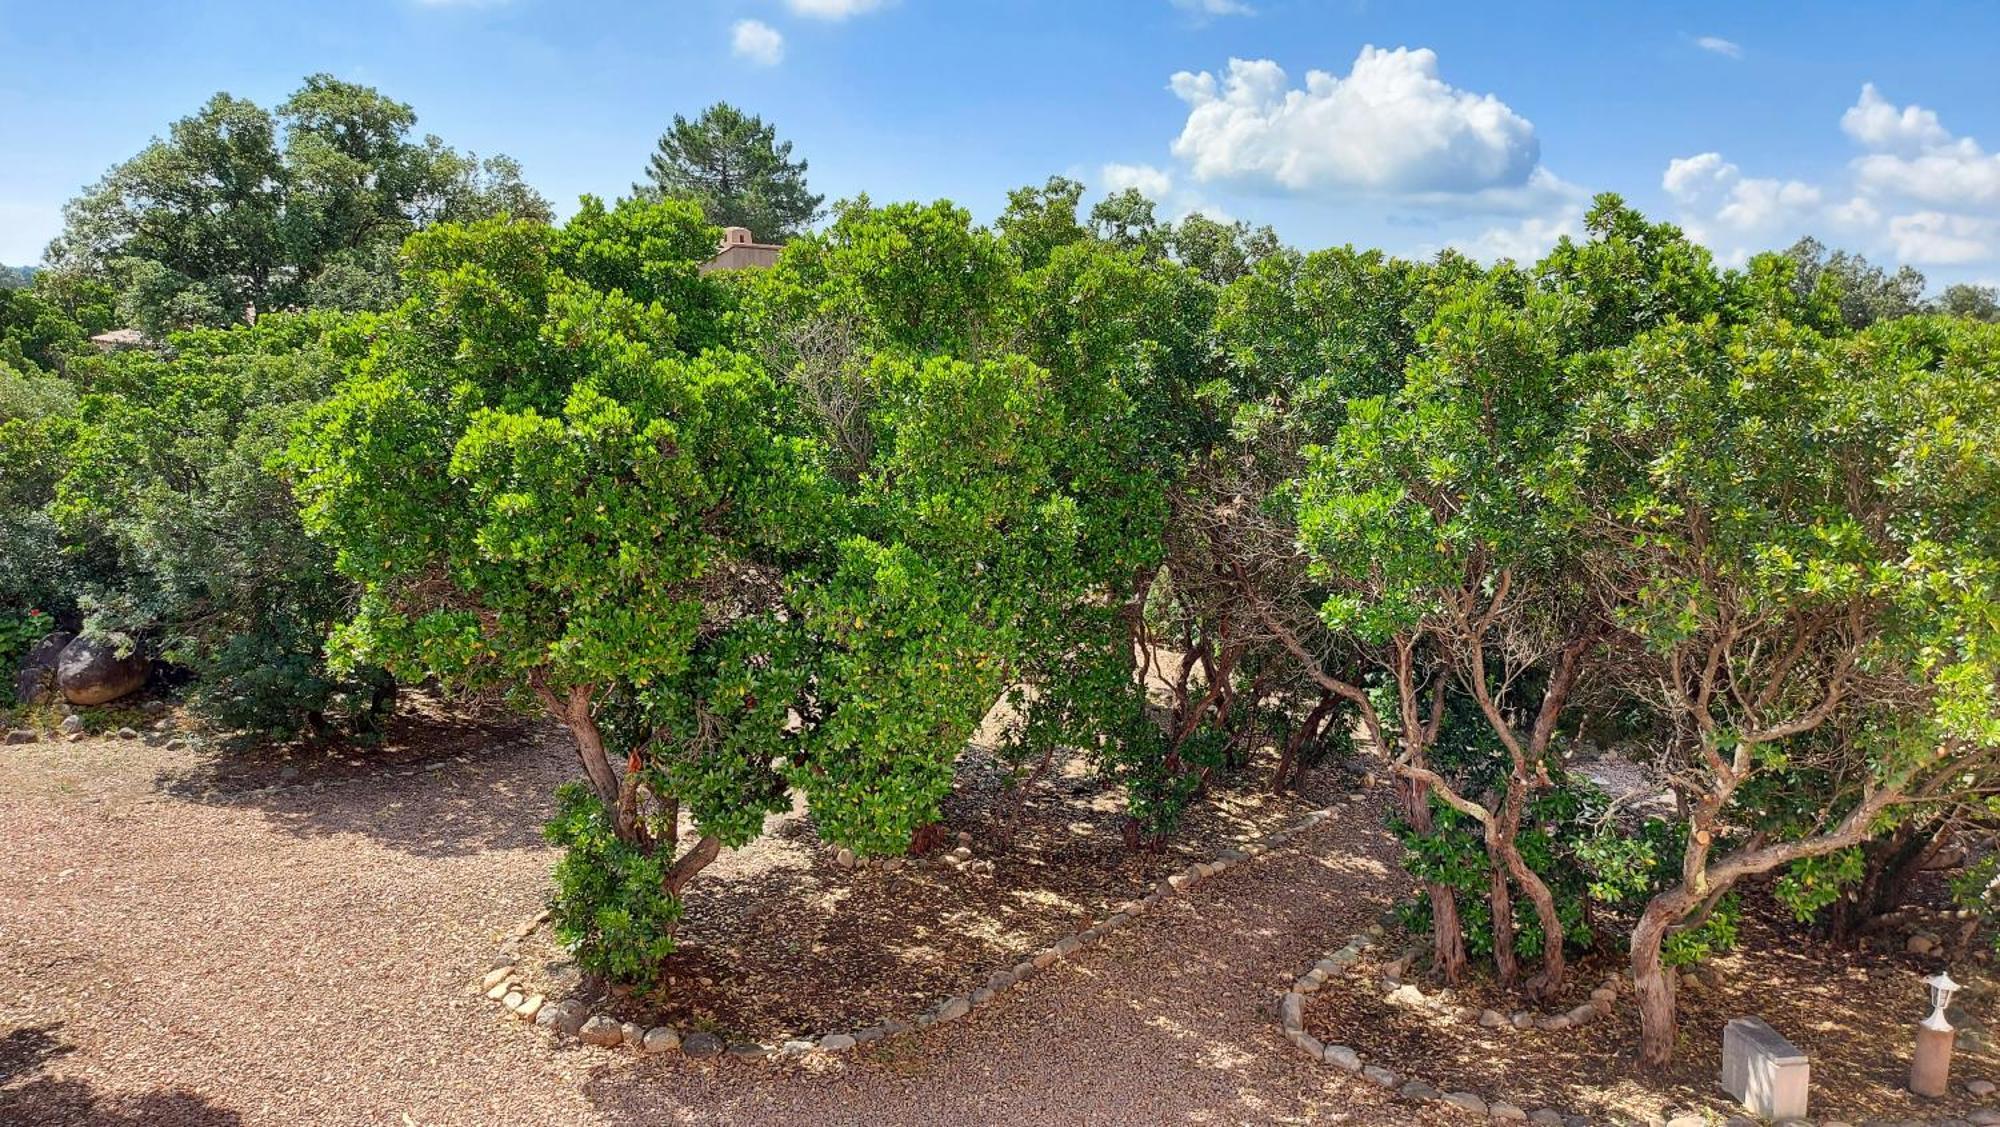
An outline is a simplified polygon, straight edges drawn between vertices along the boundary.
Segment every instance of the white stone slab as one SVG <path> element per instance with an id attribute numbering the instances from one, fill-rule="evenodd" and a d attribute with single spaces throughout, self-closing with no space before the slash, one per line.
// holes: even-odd
<path id="1" fill-rule="evenodd" d="M 1721 1082 L 1724 1089 L 1754 1115 L 1771 1121 L 1807 1116 L 1810 1062 L 1805 1054 L 1761 1019 L 1741 1016 L 1726 1023 L 1723 1037 Z"/>

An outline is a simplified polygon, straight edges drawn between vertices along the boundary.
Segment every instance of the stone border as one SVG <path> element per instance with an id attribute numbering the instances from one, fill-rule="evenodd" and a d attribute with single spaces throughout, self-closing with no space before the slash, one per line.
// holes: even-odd
<path id="1" fill-rule="evenodd" d="M 1311 965 L 1278 1000 L 1278 1026 L 1302 1053 L 1418 1103 L 1440 1103 L 1489 1123 L 1549 1123 L 1574 1127 L 1591 1123 L 1589 1118 L 1546 1107 L 1527 1112 L 1503 1099 L 1488 1099 L 1475 1091 L 1442 1091 L 1432 1084 L 1365 1061 L 1353 1045 L 1327 1045 L 1306 1030 L 1306 996 L 1316 993 L 1337 975 L 1352 975 L 1364 952 L 1385 934 L 1378 924 Z M 1559 1015 L 1539 1018 L 1525 1010 L 1508 1020 L 1495 1009 L 1449 1009 L 1456 1019 L 1467 1019 L 1492 1028 L 1492 1018 L 1511 1029 L 1570 1029 L 1583 1008 L 1591 1012 L 1583 1021 L 1608 1013 L 1617 993 L 1613 978 L 1589 993 L 1593 1000 Z M 1445 1004 L 1400 978 L 1413 953 L 1404 953 L 1382 978 L 1388 1003 L 1448 1012 Z"/>
<path id="2" fill-rule="evenodd" d="M 1365 1063 L 1362 1054 L 1352 1046 L 1323 1044 L 1303 1027 L 1304 1000 L 1339 975 L 1352 975 L 1363 951 L 1376 945 L 1385 932 L 1379 925 L 1350 937 L 1345 946 L 1316 961 L 1282 996 L 1278 1009 L 1280 1025 L 1288 1040 L 1307 1055 L 1369 1081 L 1410 1101 L 1443 1103 L 1477 1120 L 1492 1122 L 1530 1122 L 1561 1127 L 1590 1127 L 1592 1119 L 1546 1107 L 1528 1113 L 1516 1105 L 1468 1091 L 1445 1091 L 1419 1078 L 1401 1075 L 1385 1067 Z M 1405 952 L 1382 978 L 1389 1004 L 1426 1007 L 1489 1027 L 1562 1031 L 1612 1012 L 1624 975 L 1614 973 L 1592 992 L 1591 1000 L 1563 1014 L 1537 1016 L 1524 1011 L 1506 1019 L 1496 1011 L 1465 1007 L 1452 1009 L 1411 984 L 1400 983 L 1400 969 L 1406 969 L 1415 952 Z M 1933 1121 L 1897 1120 L 1911 1127 L 1955 1127 L 2000 1124 L 2000 1113 L 1981 1108 L 1967 1116 Z M 1664 1119 L 1667 1127 L 1698 1127 L 1711 1121 L 1698 1114 Z M 1816 1120 L 1787 1120 L 1788 1124 L 1848 1127 L 1849 1121 L 1836 1117 L 1822 1117 Z M 1728 1121 L 1749 1123 L 1746 1117 Z"/>
<path id="3" fill-rule="evenodd" d="M 956 836 L 954 848 L 948 851 L 938 851 L 916 856 L 864 857 L 858 855 L 850 848 L 843 846 L 831 851 L 832 863 L 843 870 L 892 871 L 923 865 L 946 866 L 968 873 L 991 875 L 996 871 L 996 863 L 989 859 L 974 859 L 972 847 L 973 835 L 962 830 Z"/>
<path id="4" fill-rule="evenodd" d="M 1309 811 L 1298 822 L 1253 841 L 1223 850 L 1214 860 L 1195 863 L 1162 879 L 1148 895 L 1118 904 L 1102 921 L 1064 937 L 1012 966 L 991 972 L 976 989 L 946 998 L 912 1019 L 893 1019 L 861 1029 L 801 1035 L 775 1044 L 726 1041 L 707 1032 L 683 1033 L 671 1026 L 644 1027 L 591 1011 L 574 1000 L 551 1001 L 530 989 L 516 974 L 519 943 L 547 920 L 546 910 L 525 921 L 503 942 L 499 959 L 472 989 L 487 996 L 518 1019 L 531 1022 L 560 1039 L 564 1037 L 602 1048 L 630 1047 L 649 1054 L 677 1051 L 690 1059 L 712 1059 L 723 1056 L 749 1060 L 799 1056 L 809 1053 L 838 1054 L 875 1041 L 955 1021 L 1126 926 L 1166 900 L 1185 893 L 1199 883 L 1269 853 L 1331 817 L 1337 808 L 1331 806 Z M 1357 794 L 1346 800 L 1349 807 L 1366 799 Z"/>

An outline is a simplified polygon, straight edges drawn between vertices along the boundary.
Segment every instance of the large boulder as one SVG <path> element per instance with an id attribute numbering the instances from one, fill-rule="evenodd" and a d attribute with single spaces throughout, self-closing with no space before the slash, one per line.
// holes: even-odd
<path id="1" fill-rule="evenodd" d="M 73 639 L 62 651 L 57 672 L 58 684 L 68 702 L 80 705 L 99 705 L 121 698 L 144 686 L 149 670 L 148 661 L 136 649 L 122 657 L 118 655 L 116 644 L 110 640 L 86 636 Z"/>
<path id="2" fill-rule="evenodd" d="M 17 672 L 15 680 L 15 693 L 18 704 L 32 704 L 57 690 L 57 672 L 61 654 L 74 637 L 71 633 L 58 631 L 48 635 L 35 644 L 28 652 Z"/>

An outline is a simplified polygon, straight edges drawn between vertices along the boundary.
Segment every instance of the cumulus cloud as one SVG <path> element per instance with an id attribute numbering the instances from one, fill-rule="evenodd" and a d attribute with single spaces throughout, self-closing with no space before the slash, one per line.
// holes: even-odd
<path id="1" fill-rule="evenodd" d="M 1718 36 L 1700 36 L 1695 39 L 1695 44 L 1703 50 L 1732 59 L 1740 59 L 1743 53 L 1742 48 L 1738 43 Z"/>
<path id="2" fill-rule="evenodd" d="M 1548 186 L 1549 176 L 1538 185 L 1539 143 L 1533 125 L 1494 96 L 1456 89 L 1439 77 L 1436 53 L 1426 49 L 1364 47 L 1347 76 L 1313 69 L 1296 88 L 1276 61 L 1231 59 L 1222 77 L 1204 71 L 1175 73 L 1168 86 L 1190 109 L 1173 149 L 1199 181 L 1224 181 L 1301 192 L 1321 191 L 1411 196 L 1448 197 Z"/>
<path id="3" fill-rule="evenodd" d="M 779 31 L 764 23 L 753 18 L 736 21 L 732 29 L 732 50 L 735 55 L 762 66 L 773 66 L 782 61 L 784 50 L 784 39 Z"/>
<path id="4" fill-rule="evenodd" d="M 1455 241 L 1452 245 L 1472 257 L 1489 263 L 1508 258 L 1520 264 L 1538 261 L 1564 236 L 1581 237 L 1583 215 L 1581 209 L 1569 208 L 1552 215 L 1527 217 L 1512 223 L 1489 227 L 1473 237 Z"/>
<path id="5" fill-rule="evenodd" d="M 1137 164 L 1107 163 L 1102 167 L 1100 181 L 1106 192 L 1115 193 L 1134 187 L 1143 195 L 1157 202 L 1165 200 L 1173 189 L 1171 174 L 1151 165 Z"/>
<path id="6" fill-rule="evenodd" d="M 1850 182 L 1827 187 L 1798 180 L 1750 177 L 1716 151 L 1671 160 L 1662 176 L 1662 186 L 1682 209 L 1681 220 L 1691 235 L 1709 244 L 1726 261 L 1741 261 L 1750 250 L 1781 246 L 1802 234 L 1813 233 L 1912 265 L 1949 267 L 1990 261 L 2000 250 L 2000 155 L 1988 153 L 1974 138 L 1954 136 L 1935 111 L 1919 105 L 1896 105 L 1870 82 L 1839 120 L 1841 131 L 1865 150 L 1850 163 Z"/>
<path id="7" fill-rule="evenodd" d="M 787 0 L 788 7 L 795 14 L 803 17 L 837 21 L 874 11 L 884 6 L 887 0 Z"/>
<path id="8" fill-rule="evenodd" d="M 1944 128 L 1935 112 L 1916 105 L 1898 108 L 1881 95 L 1873 82 L 1863 85 L 1858 101 L 1843 114 L 1840 127 L 1850 137 L 1868 148 L 1913 151 L 1948 143 L 1952 135 Z"/>
<path id="9" fill-rule="evenodd" d="M 2000 220 L 1984 217 L 1928 211 L 1893 217 L 1889 222 L 1889 233 L 1900 260 L 1919 265 L 1958 265 L 1981 262 L 1992 258 L 2000 241 Z"/>

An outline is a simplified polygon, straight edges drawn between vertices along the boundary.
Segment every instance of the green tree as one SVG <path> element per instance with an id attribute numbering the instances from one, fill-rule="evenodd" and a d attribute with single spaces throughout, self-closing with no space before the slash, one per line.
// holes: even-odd
<path id="1" fill-rule="evenodd" d="M 1069 177 L 1051 176 L 1042 187 L 1026 186 L 1009 191 L 1007 206 L 996 222 L 996 228 L 1018 257 L 1024 269 L 1034 269 L 1045 265 L 1056 249 L 1089 238 L 1090 234 L 1078 220 L 1078 208 L 1086 186 Z"/>
<path id="2" fill-rule="evenodd" d="M 1643 1022 L 1642 1059 L 1655 1066 L 1668 1062 L 1674 1043 L 1674 997 L 1662 969 L 1662 943 L 1701 920 L 1741 879 L 1849 850 L 1881 830 L 1897 808 L 1961 789 L 1988 769 L 2000 741 L 1995 632 L 2000 465 L 1995 459 L 1995 329 L 1957 319 L 1906 318 L 1882 323 L 1843 343 L 1777 319 L 1730 327 L 1710 319 L 1655 328 L 1594 371 L 1579 417 L 1593 447 L 1583 484 L 1596 597 L 1632 644 L 1621 676 L 1670 723 L 1669 767 L 1685 816 L 1682 864 L 1642 911 L 1629 943 Z M 1781 818 L 1775 800 L 1784 792 L 1799 806 Z"/>
<path id="3" fill-rule="evenodd" d="M 356 614 L 334 634 L 333 652 L 342 664 L 380 662 L 404 678 L 436 677 L 453 690 L 496 692 L 562 722 L 571 735 L 589 788 L 581 805 L 569 798 L 551 831 L 571 852 L 559 870 L 558 925 L 594 971 L 638 977 L 670 946 L 685 886 L 727 846 L 744 844 L 785 801 L 784 781 L 771 764 L 795 753 L 786 720 L 803 687 L 784 581 L 790 556 L 821 540 L 825 512 L 807 444 L 781 430 L 777 389 L 751 359 L 714 348 L 703 310 L 716 301 L 696 271 L 718 234 L 689 202 L 626 203 L 608 211 L 590 201 L 564 229 L 518 220 L 441 225 L 414 236 L 404 251 L 406 302 L 371 326 L 370 343 L 331 399 L 298 430 L 293 454 L 308 526 L 336 550 L 339 567 L 363 588 Z"/>
<path id="4" fill-rule="evenodd" d="M 291 426 L 329 391 L 343 354 L 360 346 L 336 317 L 273 314 L 252 327 L 176 334 L 168 355 L 135 350 L 109 358 L 97 391 L 84 397 L 65 442 L 51 509 L 73 545 L 90 545 L 109 554 L 111 564 L 78 583 L 92 630 L 145 639 L 158 656 L 194 672 L 193 706 L 222 725 L 276 735 L 370 725 L 390 698 L 388 681 L 372 670 L 347 678 L 328 673 L 322 653 L 327 631 L 350 611 L 355 588 L 334 571 L 331 551 L 306 536 L 291 489 L 270 463 L 284 450 Z"/>
<path id="5" fill-rule="evenodd" d="M 820 216 L 823 197 L 809 192 L 805 178 L 809 162 L 791 159 L 792 142 L 777 142 L 775 127 L 727 103 L 710 105 L 694 122 L 676 114 L 669 130 L 660 137 L 646 171 L 648 183 L 635 186 L 635 192 L 694 200 L 712 225 L 746 227 L 760 240 L 783 242 L 801 234 Z"/>
<path id="6" fill-rule="evenodd" d="M 547 204 L 520 182 L 518 167 L 504 157 L 485 161 L 450 150 L 434 137 L 412 140 L 415 112 L 370 88 L 315 74 L 275 112 L 221 93 L 66 206 L 64 231 L 50 247 L 51 272 L 93 279 L 114 289 L 121 319 L 158 337 L 175 328 L 236 323 L 263 311 L 320 304 L 379 309 L 393 302 L 386 265 L 407 234 L 435 222 L 510 213 L 545 219 Z"/>

